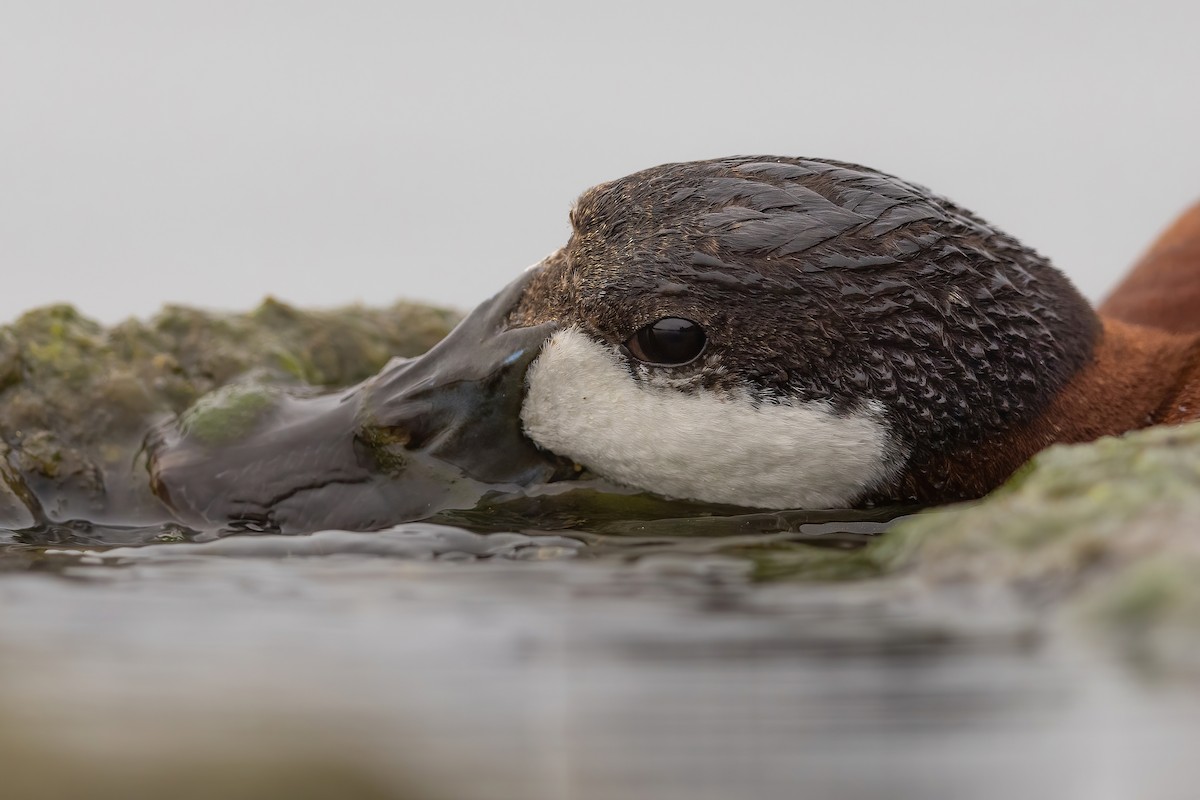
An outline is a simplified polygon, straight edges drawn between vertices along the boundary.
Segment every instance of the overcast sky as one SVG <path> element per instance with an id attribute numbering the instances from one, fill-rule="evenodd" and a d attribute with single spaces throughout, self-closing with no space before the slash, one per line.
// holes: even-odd
<path id="1" fill-rule="evenodd" d="M 268 293 L 299 304 L 384 303 L 405 296 L 469 308 L 565 240 L 569 203 L 586 186 L 658 163 L 744 153 L 835 157 L 891 171 L 955 199 L 1048 255 L 1092 298 L 1100 296 L 1169 218 L 1200 196 L 1200 4 L 1192 2 L 823 2 L 555 3 L 267 2 L 22 2 L 0 3 L 0 321 L 38 304 L 65 300 L 106 321 L 151 313 L 165 301 L 244 310 Z"/>

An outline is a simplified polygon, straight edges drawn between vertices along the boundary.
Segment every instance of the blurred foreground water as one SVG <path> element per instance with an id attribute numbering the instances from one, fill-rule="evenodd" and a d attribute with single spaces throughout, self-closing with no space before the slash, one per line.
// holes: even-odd
<path id="1" fill-rule="evenodd" d="M 754 562 L 727 554 L 739 537 L 626 538 L 579 535 L 475 534 L 447 526 L 415 524 L 377 533 L 326 532 L 296 537 L 232 537 L 204 543 L 89 550 L 30 548 L 8 537 L 0 593 L 0 759 L 7 798 L 118 797 L 709 798 L 1068 798 L 1191 797 L 1200 768 L 1192 752 L 1200 718 L 1200 693 L 1189 683 L 1141 669 L 1003 596 L 964 592 L 959 603 L 906 579 L 839 583 L 753 582 Z"/>

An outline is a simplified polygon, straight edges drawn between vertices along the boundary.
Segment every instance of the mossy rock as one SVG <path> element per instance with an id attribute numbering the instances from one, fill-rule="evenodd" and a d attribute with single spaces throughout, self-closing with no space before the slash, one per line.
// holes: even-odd
<path id="1" fill-rule="evenodd" d="M 1166 547 L 1183 546 L 1200 534 L 1200 427 L 1199 423 L 1182 426 L 1158 427 L 1084 445 L 1056 446 L 1043 452 L 1007 484 L 979 502 L 919 515 L 901 524 L 870 549 L 870 555 L 885 572 L 910 571 L 932 582 L 1004 581 L 1031 584 L 1071 584 L 1098 568 L 1128 562 Z"/>
<path id="2" fill-rule="evenodd" d="M 904 576 L 935 593 L 959 597 L 964 589 L 981 595 L 1000 589 L 1048 624 L 1061 624 L 1115 646 L 1122 657 L 1164 674 L 1200 675 L 1200 423 L 1174 427 L 1158 427 L 1084 445 L 1057 446 L 1041 453 L 1004 487 L 978 502 L 921 514 L 902 523 L 856 557 L 877 565 L 879 575 Z"/>

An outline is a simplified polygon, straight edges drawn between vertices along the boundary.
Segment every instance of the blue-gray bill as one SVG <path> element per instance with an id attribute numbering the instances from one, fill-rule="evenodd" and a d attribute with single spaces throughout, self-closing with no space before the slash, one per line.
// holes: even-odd
<path id="1" fill-rule="evenodd" d="M 377 376 L 335 395 L 276 389 L 270 396 L 271 407 L 252 430 L 235 442 L 214 443 L 197 434 L 183 418 L 156 430 L 148 446 L 153 491 L 186 523 L 294 533 L 325 528 L 371 529 L 428 517 L 448 508 L 469 508 L 489 494 L 519 493 L 522 488 L 577 476 L 579 470 L 568 461 L 538 449 L 520 431 L 520 410 L 525 372 L 554 325 L 508 328 L 505 320 L 528 280 L 524 276 L 475 310 L 449 336 L 422 357 L 393 361 Z"/>

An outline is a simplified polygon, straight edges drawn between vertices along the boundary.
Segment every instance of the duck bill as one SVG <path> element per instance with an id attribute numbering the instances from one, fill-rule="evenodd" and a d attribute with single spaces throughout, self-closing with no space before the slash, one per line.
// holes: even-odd
<path id="1" fill-rule="evenodd" d="M 270 387 L 271 402 L 252 429 L 218 442 L 201 440 L 183 419 L 157 431 L 148 444 L 151 479 L 156 494 L 184 520 L 251 530 L 298 532 L 335 528 L 366 530 L 422 519 L 445 509 L 471 508 L 487 494 L 520 492 L 522 488 L 575 476 L 577 470 L 570 462 L 538 449 L 522 432 L 520 417 L 526 371 L 556 326 L 508 327 L 507 319 L 530 278 L 527 274 L 473 311 L 439 344 L 419 358 L 391 361 L 377 376 L 345 392 L 312 396 Z"/>
<path id="2" fill-rule="evenodd" d="M 525 486 L 557 480 L 573 472 L 571 463 L 539 449 L 522 433 L 520 418 L 527 370 L 557 326 L 551 323 L 530 327 L 508 327 L 506 321 L 529 281 L 528 273 L 470 313 L 443 341 L 419 358 L 393 362 L 365 385 L 359 415 L 359 440 L 379 448 L 385 465 L 427 459 L 459 469 L 466 478 L 483 483 Z"/>

